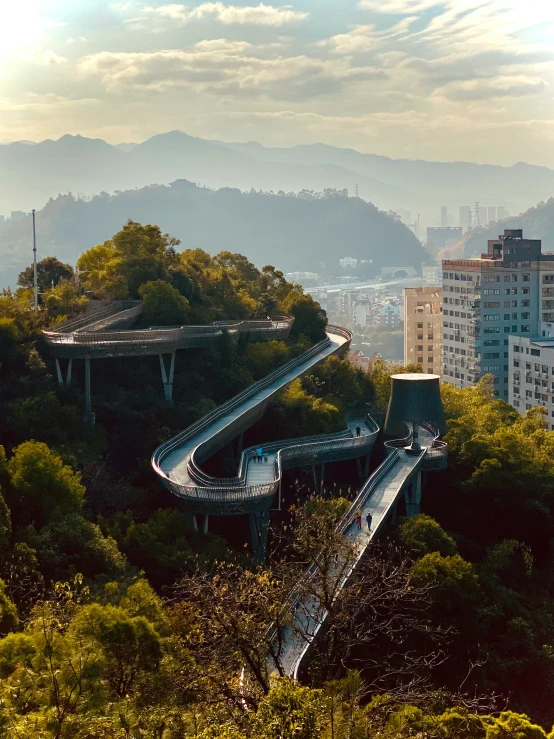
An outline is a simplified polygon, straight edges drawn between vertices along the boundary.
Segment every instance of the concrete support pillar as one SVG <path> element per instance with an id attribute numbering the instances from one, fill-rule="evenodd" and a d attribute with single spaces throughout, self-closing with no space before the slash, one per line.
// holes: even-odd
<path id="1" fill-rule="evenodd" d="M 397 515 L 397 502 L 395 502 L 392 508 L 391 515 L 391 525 L 396 525 Z"/>
<path id="2" fill-rule="evenodd" d="M 360 481 L 363 480 L 363 472 L 360 458 L 359 457 L 356 459 L 358 474 Z"/>
<path id="3" fill-rule="evenodd" d="M 172 395 L 174 375 L 175 357 L 175 350 L 171 355 L 169 373 L 167 373 L 164 358 L 162 354 L 159 355 L 160 367 L 161 368 L 162 380 L 164 387 L 164 393 L 165 399 L 170 405 L 173 402 Z"/>
<path id="4" fill-rule="evenodd" d="M 243 432 L 241 432 L 236 441 L 236 448 L 235 459 L 238 461 L 242 452 L 243 446 Z"/>
<path id="5" fill-rule="evenodd" d="M 196 515 L 193 514 L 192 516 L 192 520 L 193 528 L 196 533 L 198 533 L 198 525 Z"/>
<path id="6" fill-rule="evenodd" d="M 366 457 L 364 471 L 364 480 L 368 479 L 369 474 L 370 460 L 370 452 Z"/>
<path id="7" fill-rule="evenodd" d="M 203 531 L 204 535 L 207 535 L 208 533 L 208 527 L 209 517 L 207 513 L 204 518 L 204 522 Z"/>
<path id="8" fill-rule="evenodd" d="M 93 425 L 95 422 L 95 415 L 92 411 L 91 386 L 91 373 L 90 358 L 86 357 L 85 360 L 85 414 L 84 421 Z"/>
<path id="9" fill-rule="evenodd" d="M 55 363 L 58 382 L 59 386 L 63 386 L 63 378 L 60 365 L 59 359 L 56 356 L 55 360 Z"/>
<path id="10" fill-rule="evenodd" d="M 67 373 L 66 378 L 66 387 L 70 387 L 71 386 L 72 378 L 72 359 L 71 357 L 68 361 Z"/>
<path id="11" fill-rule="evenodd" d="M 258 561 L 263 562 L 265 558 L 269 520 L 269 509 L 265 509 L 250 513 L 249 516 L 251 539 L 253 554 Z"/>

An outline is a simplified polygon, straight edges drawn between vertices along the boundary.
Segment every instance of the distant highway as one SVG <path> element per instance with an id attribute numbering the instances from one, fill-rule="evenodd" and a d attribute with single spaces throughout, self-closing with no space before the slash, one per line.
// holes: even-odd
<path id="1" fill-rule="evenodd" d="M 319 290 L 326 289 L 328 293 L 334 293 L 344 291 L 344 290 L 372 288 L 382 288 L 394 285 L 410 284 L 411 285 L 418 285 L 422 283 L 422 277 L 410 277 L 402 279 L 385 282 L 373 282 L 369 283 L 365 282 L 355 283 L 346 283 L 326 285 L 322 285 L 315 287 L 304 288 L 304 291 L 311 294 L 315 294 Z"/>

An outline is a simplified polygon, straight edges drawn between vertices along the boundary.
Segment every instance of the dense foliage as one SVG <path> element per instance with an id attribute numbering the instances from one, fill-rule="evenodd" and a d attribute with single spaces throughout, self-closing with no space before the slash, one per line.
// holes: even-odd
<path id="1" fill-rule="evenodd" d="M 213 258 L 199 250 L 177 253 L 175 241 L 155 227 L 128 223 L 121 232 L 81 257 L 81 280 L 96 295 L 144 299 L 143 325 L 202 322 L 224 318 L 250 318 L 284 311 L 296 314 L 295 330 L 288 342 L 234 343 L 225 335 L 216 348 L 188 352 L 186 364 L 178 356 L 174 408 L 165 405 L 155 358 L 116 359 L 93 363 L 94 428 L 83 423 L 82 368 L 76 367 L 73 388 L 59 387 L 40 329 L 85 307 L 71 276 L 44 291 L 41 311 L 31 311 L 32 291 L 25 287 L 0 299 L 0 737 L 197 739 L 366 739 L 370 737 L 459 739 L 545 739 L 554 719 L 551 697 L 554 690 L 554 433 L 546 431 L 541 410 L 522 415 L 493 396 L 487 378 L 473 389 L 442 388 L 448 422 L 449 470 L 428 475 L 421 516 L 399 520 L 390 540 L 373 549 L 346 588 L 337 590 L 337 570 L 347 571 L 357 553 L 335 527 L 354 491 L 341 491 L 338 466 L 318 497 L 302 495 L 273 519 L 272 554 L 266 566 L 254 566 L 239 532 L 226 527 L 226 537 L 194 533 L 190 519 L 165 499 L 149 468 L 150 453 L 162 440 L 319 340 L 325 322 L 319 307 L 271 266 L 258 270 L 242 256 L 224 252 Z M 260 440 L 342 429 L 345 410 L 370 404 L 385 407 L 390 391 L 390 372 L 418 370 L 375 363 L 367 375 L 336 356 L 314 368 L 310 375 L 291 383 L 252 432 Z M 282 607 L 292 588 L 326 605 L 329 621 L 299 685 L 286 679 L 269 625 L 277 629 L 277 644 L 291 624 L 289 612 Z M 211 462 L 220 475 L 235 463 L 225 450 Z M 318 577 L 298 581 L 308 561 L 314 561 Z"/>

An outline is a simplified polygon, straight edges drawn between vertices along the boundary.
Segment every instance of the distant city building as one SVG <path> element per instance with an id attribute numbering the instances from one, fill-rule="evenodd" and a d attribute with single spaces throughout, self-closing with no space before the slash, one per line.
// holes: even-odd
<path id="1" fill-rule="evenodd" d="M 340 258 L 339 263 L 343 269 L 356 268 L 358 264 L 358 260 L 357 258 L 349 257 L 345 257 L 341 259 Z"/>
<path id="2" fill-rule="evenodd" d="M 448 210 L 447 206 L 442 205 L 444 206 L 441 206 L 441 227 L 448 227 Z"/>
<path id="3" fill-rule="evenodd" d="M 505 218 L 508 216 L 508 212 L 506 208 L 503 206 L 498 206 L 497 209 L 497 220 L 500 220 Z"/>
<path id="4" fill-rule="evenodd" d="M 490 223 L 495 222 L 497 219 L 497 210 L 496 206 L 488 206 L 487 209 L 487 222 Z"/>
<path id="5" fill-rule="evenodd" d="M 427 227 L 427 243 L 432 243 L 438 248 L 442 248 L 453 245 L 457 242 L 462 235 L 462 227 L 457 227 L 442 226 L 440 227 Z"/>
<path id="6" fill-rule="evenodd" d="M 471 228 L 472 224 L 471 206 L 467 205 L 459 206 L 459 226 L 462 230 L 462 233 L 465 233 Z"/>
<path id="7" fill-rule="evenodd" d="M 29 215 L 28 214 L 27 212 L 19 211 L 11 211 L 10 217 L 12 221 L 17 221 L 22 219 Z"/>
<path id="8" fill-rule="evenodd" d="M 364 299 L 356 301 L 354 308 L 354 325 L 365 328 L 370 322 L 373 310 L 373 302 L 369 299 Z"/>
<path id="9" fill-rule="evenodd" d="M 541 331 L 547 332 L 550 325 L 554 326 L 554 256 L 541 253 L 541 241 L 524 239 L 521 230 L 506 230 L 497 240 L 489 240 L 487 252 L 476 258 L 443 261 L 443 380 L 459 387 L 475 384 L 484 374 L 493 374 L 495 395 L 507 401 L 509 396 L 509 335 L 530 337 Z M 538 306 L 542 297 L 540 315 Z"/>
<path id="10" fill-rule="evenodd" d="M 442 375 L 441 349 L 442 345 L 442 288 L 434 286 L 404 288 L 404 364 L 418 364 L 422 366 L 424 373 L 428 373 Z"/>
<path id="11" fill-rule="evenodd" d="M 391 303 L 387 303 L 379 308 L 377 312 L 377 325 L 384 327 L 391 331 L 400 329 L 401 325 L 401 314 L 400 307 Z"/>

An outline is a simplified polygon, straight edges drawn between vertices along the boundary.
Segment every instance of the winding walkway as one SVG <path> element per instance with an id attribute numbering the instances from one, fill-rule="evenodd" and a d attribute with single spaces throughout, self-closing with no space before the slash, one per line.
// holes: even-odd
<path id="1" fill-rule="evenodd" d="M 428 428 L 420 428 L 419 437 L 422 448 L 419 454 L 407 455 L 402 447 L 409 442 L 410 438 L 387 443 L 387 457 L 366 482 L 349 510 L 338 524 L 338 529 L 342 531 L 353 546 L 354 558 L 347 571 L 338 562 L 335 589 L 336 597 L 360 562 L 372 540 L 379 536 L 389 518 L 395 516 L 395 507 L 400 497 L 405 496 L 408 515 L 418 512 L 421 496 L 421 479 L 419 474 L 424 467 L 438 469 L 446 465 L 446 444 L 437 441 Z M 316 597 L 293 597 L 290 609 L 293 615 L 291 626 L 285 631 L 280 659 L 285 674 L 297 679 L 313 642 L 324 625 L 328 614 Z M 298 589 L 306 587 L 306 581 L 317 578 L 317 569 L 312 565 L 307 571 Z M 355 519 L 358 510 L 362 511 L 362 528 L 358 529 Z M 372 529 L 368 530 L 366 519 L 368 512 L 372 517 Z"/>

